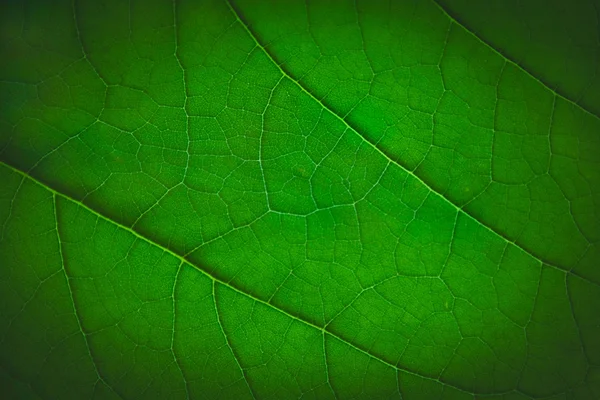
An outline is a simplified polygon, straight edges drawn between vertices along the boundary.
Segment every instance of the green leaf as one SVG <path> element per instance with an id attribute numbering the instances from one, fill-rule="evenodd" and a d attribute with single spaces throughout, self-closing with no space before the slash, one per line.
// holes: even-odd
<path id="1" fill-rule="evenodd" d="M 12 0 L 0 4 L 0 388 L 5 398 L 309 399 L 600 399 L 600 124 L 598 14 L 597 2 L 417 1 L 277 1 L 59 0 Z"/>

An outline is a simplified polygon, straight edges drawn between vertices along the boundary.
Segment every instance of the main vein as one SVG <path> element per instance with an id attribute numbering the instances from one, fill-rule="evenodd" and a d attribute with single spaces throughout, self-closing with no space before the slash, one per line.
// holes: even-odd
<path id="1" fill-rule="evenodd" d="M 255 43 L 264 53 L 275 66 L 279 69 L 280 73 L 293 83 L 304 93 L 319 104 L 319 105 L 342 123 L 347 129 L 355 134 L 390 162 L 396 165 L 423 185 L 433 194 L 439 197 L 456 209 L 458 212 L 463 214 L 495 235 L 501 238 L 508 243 L 513 245 L 539 262 L 559 271 L 568 273 L 578 277 L 595 286 L 600 286 L 600 283 L 595 282 L 571 270 L 559 267 L 537 255 L 533 251 L 528 249 L 516 241 L 509 238 L 502 233 L 489 226 L 476 218 L 463 208 L 458 206 L 447 197 L 437 191 L 430 185 L 413 172 L 392 158 L 375 143 L 362 134 L 343 117 L 339 115 L 329 106 L 325 104 L 288 72 L 282 63 L 278 62 L 273 54 L 267 50 L 248 23 L 239 9 L 231 0 L 227 0 L 226 2 L 231 12 L 243 28 Z"/>
<path id="2" fill-rule="evenodd" d="M 36 184 L 52 193 L 54 197 L 60 197 L 75 204 L 91 213 L 97 217 L 126 231 L 143 241 L 162 250 L 166 253 L 187 264 L 194 268 L 212 281 L 227 287 L 242 295 L 251 299 L 287 316 L 292 319 L 317 330 L 349 346 L 355 350 L 397 371 L 432 381 L 437 382 L 465 393 L 471 393 L 462 388 L 443 381 L 439 378 L 435 378 L 412 371 L 394 364 L 377 355 L 371 353 L 367 350 L 363 349 L 334 332 L 330 331 L 328 327 L 323 327 L 304 319 L 274 305 L 270 302 L 259 298 L 238 288 L 233 284 L 217 277 L 208 272 L 201 266 L 189 260 L 184 256 L 166 247 L 139 233 L 135 230 L 116 221 L 76 199 L 53 188 L 31 176 L 19 169 L 0 160 L 0 165 L 4 166 L 10 170 L 30 180 Z"/>

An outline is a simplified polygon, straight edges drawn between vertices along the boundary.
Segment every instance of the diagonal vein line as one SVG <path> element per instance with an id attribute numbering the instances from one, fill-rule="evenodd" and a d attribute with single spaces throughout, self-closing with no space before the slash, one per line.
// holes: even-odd
<path id="1" fill-rule="evenodd" d="M 229 338 L 225 331 L 220 312 L 217 299 L 216 288 L 217 280 L 212 280 L 212 296 L 214 304 L 216 317 L 220 330 L 231 353 L 240 371 L 248 389 L 253 399 L 257 399 L 253 389 L 252 388 L 246 369 L 242 367 L 239 357 L 234 350 Z"/>
<path id="2" fill-rule="evenodd" d="M 180 262 L 174 281 L 171 297 L 172 299 L 172 309 L 173 315 L 172 328 L 172 332 L 170 349 L 175 363 L 181 375 L 184 382 L 185 390 L 185 395 L 186 400 L 190 400 L 190 391 L 188 379 L 183 369 L 181 364 L 180 357 L 177 356 L 177 352 L 175 350 L 175 340 L 176 336 L 175 334 L 177 313 L 176 312 L 176 300 L 175 302 L 176 290 L 180 275 L 184 265 L 183 261 Z"/>
<path id="3" fill-rule="evenodd" d="M 250 26 L 245 20 L 240 10 L 231 0 L 227 0 L 226 2 L 231 12 L 259 49 L 260 48 L 274 65 L 279 69 L 280 73 L 297 86 L 302 92 L 306 94 L 334 117 L 344 124 L 347 129 L 355 134 L 390 162 L 396 165 L 427 188 L 433 194 L 439 197 L 456 209 L 458 212 L 463 214 L 496 236 L 513 245 L 539 262 L 559 271 L 573 275 L 595 286 L 600 286 L 600 283 L 595 282 L 571 270 L 557 266 L 539 256 L 516 241 L 510 239 L 500 232 L 480 221 L 463 208 L 458 206 L 447 197 L 440 193 L 413 172 L 391 157 L 375 143 L 371 141 L 350 124 L 345 118 L 340 116 L 330 107 L 324 103 L 306 88 L 285 69 L 264 46 Z"/>
<path id="4" fill-rule="evenodd" d="M 123 397 L 113 389 L 112 386 L 107 383 L 97 367 L 96 358 L 93 353 L 89 342 L 88 335 L 83 329 L 79 312 L 76 306 L 71 281 L 71 279 L 68 274 L 63 253 L 63 243 L 61 237 L 59 219 L 57 209 L 57 196 L 61 195 L 52 191 L 52 197 L 54 217 L 56 226 L 56 235 L 58 243 L 58 247 L 61 263 L 61 268 L 65 278 L 75 318 L 79 329 L 82 335 L 92 364 L 99 381 L 103 383 L 107 387 L 116 395 L 120 398 Z"/>
<path id="5" fill-rule="evenodd" d="M 485 40 L 480 36 L 465 23 L 452 14 L 438 2 L 440 0 L 431 0 L 441 11 L 444 15 L 457 25 L 464 29 L 469 34 L 474 37 L 477 41 L 481 43 L 504 59 L 509 63 L 515 66 L 537 82 L 539 83 L 551 92 L 556 96 L 561 98 L 571 104 L 597 119 L 600 119 L 600 116 L 596 114 L 558 90 L 553 88 L 549 83 L 542 79 L 537 77 L 527 69 L 495 47 L 489 42 Z"/>
<path id="6" fill-rule="evenodd" d="M 60 197 L 79 206 L 105 221 L 127 231 L 136 237 L 160 249 L 195 268 L 201 273 L 213 281 L 213 285 L 219 283 L 294 320 L 318 330 L 327 335 L 338 340 L 372 359 L 382 363 L 394 370 L 446 385 L 462 392 L 467 393 L 464 389 L 431 377 L 402 368 L 363 349 L 325 328 L 312 323 L 294 315 L 246 292 L 212 275 L 199 266 L 189 261 L 183 256 L 144 236 L 133 229 L 123 225 L 79 201 L 54 189 L 24 172 L 0 160 L 1 165 L 51 192 L 53 196 L 54 206 L 56 208 L 56 198 Z M 257 45 L 279 69 L 281 73 L 330 113 L 387 159 L 397 165 L 425 186 L 434 194 L 442 198 L 462 213 L 502 239 L 520 249 L 542 263 L 559 270 L 564 273 L 570 274 L 597 286 L 600 285 L 572 271 L 566 271 L 543 260 L 513 241 L 478 220 L 431 187 L 416 175 L 391 158 L 382 150 L 363 136 L 343 118 L 341 117 L 305 88 L 284 69 L 265 48 L 259 41 L 236 7 L 228 0 L 227 3 L 233 14 Z M 535 79 L 558 96 L 573 104 L 587 113 L 597 118 L 597 116 L 572 100 L 555 91 L 542 81 L 484 41 L 456 20 L 434 0 L 431 0 L 453 21 L 501 56 Z M 75 315 L 91 356 L 91 352 L 85 331 L 84 333 L 73 301 Z M 68 276 L 63 264 L 63 268 L 69 289 L 71 299 L 73 296 Z M 99 378 L 106 384 L 99 373 L 96 369 Z M 57 233 L 60 243 L 60 236 L 57 225 Z M 55 217 L 57 217 L 55 208 Z"/>
<path id="7" fill-rule="evenodd" d="M 116 221 L 76 199 L 60 192 L 40 181 L 28 175 L 23 171 L 0 160 L 0 165 L 28 179 L 39 186 L 52 193 L 55 198 L 60 197 L 70 202 L 75 204 L 99 218 L 113 225 L 130 233 L 140 240 L 158 248 L 170 255 L 194 268 L 212 281 L 220 284 L 234 291 L 284 315 L 302 324 L 313 328 L 349 346 L 353 349 L 367 356 L 371 359 L 379 362 L 399 372 L 401 372 L 427 380 L 439 383 L 465 393 L 472 394 L 461 387 L 443 381 L 408 369 L 394 364 L 360 347 L 325 327 L 320 326 L 296 316 L 285 310 L 277 307 L 269 302 L 254 296 L 238 288 L 233 284 L 212 275 L 201 266 L 196 264 L 189 260 L 184 256 L 156 242 L 133 229 L 122 224 Z M 492 394 L 503 394 L 501 393 L 489 393 Z M 505 393 L 515 392 L 509 391 Z"/>
<path id="8" fill-rule="evenodd" d="M 215 277 L 201 267 L 188 260 L 187 258 L 144 236 L 135 230 L 120 223 L 91 208 L 80 201 L 60 192 L 13 166 L 0 160 L 0 164 L 12 171 L 28 179 L 52 193 L 55 198 L 60 197 L 79 206 L 103 220 L 120 228 L 130 233 L 136 237 L 162 250 L 194 268 L 214 282 L 225 286 L 244 296 L 249 298 L 291 318 L 303 324 L 311 327 L 349 346 L 355 350 L 397 371 L 422 378 L 430 381 L 437 382 L 465 393 L 470 393 L 462 388 L 432 377 L 417 373 L 394 364 L 356 345 L 324 327 L 303 319 L 275 306 L 269 302 L 256 297 L 239 289 L 232 284 Z M 560 271 L 575 276 L 596 286 L 600 285 L 572 271 L 567 271 L 542 260 L 515 242 L 507 238 L 481 222 L 453 203 L 447 198 L 437 192 L 416 175 L 391 158 L 375 145 L 363 136 L 345 120 L 324 104 L 292 77 L 273 57 L 257 39 L 249 27 L 241 18 L 239 11 L 228 1 L 228 5 L 235 17 L 257 45 L 279 69 L 281 73 L 341 122 L 350 130 L 359 136 L 385 158 L 397 165 L 426 187 L 435 195 L 439 196 L 463 214 L 499 237 L 518 248 L 540 262 Z"/>

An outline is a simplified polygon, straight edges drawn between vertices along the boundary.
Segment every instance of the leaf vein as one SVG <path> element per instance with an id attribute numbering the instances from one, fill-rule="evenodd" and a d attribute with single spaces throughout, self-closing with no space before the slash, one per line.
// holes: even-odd
<path id="1" fill-rule="evenodd" d="M 233 4 L 232 0 L 227 0 L 227 4 L 231 12 L 250 37 L 280 71 L 284 76 L 297 86 L 300 90 L 306 94 L 334 117 L 344 124 L 347 129 L 355 134 L 390 162 L 396 165 L 427 188 L 430 192 L 439 197 L 453 207 L 459 212 L 471 219 L 496 236 L 513 245 L 536 260 L 562 272 L 574 275 L 596 286 L 600 286 L 600 283 L 595 282 L 573 271 L 556 265 L 538 255 L 532 250 L 514 240 L 509 239 L 506 235 L 482 222 L 465 210 L 463 206 L 458 206 L 447 197 L 441 193 L 437 192 L 433 187 L 412 171 L 407 168 L 384 151 L 375 143 L 369 140 L 347 121 L 346 118 L 339 115 L 330 107 L 308 90 L 283 67 L 265 47 L 259 40 L 256 34 L 245 20 L 240 10 Z"/>
<path id="2" fill-rule="evenodd" d="M 58 248 L 61 261 L 61 269 L 65 278 L 72 306 L 73 306 L 73 312 L 79 329 L 82 335 L 91 361 L 95 372 L 97 376 L 99 381 L 109 388 L 112 392 L 120 398 L 123 398 L 112 386 L 107 383 L 99 370 L 97 366 L 95 357 L 88 339 L 88 333 L 85 332 L 81 323 L 81 319 L 75 303 L 75 297 L 73 293 L 73 289 L 71 283 L 71 279 L 67 273 L 63 249 L 63 244 L 59 227 L 59 220 L 57 210 L 57 197 L 58 193 L 53 192 L 52 196 L 54 216 L 56 227 L 56 235 L 58 243 Z"/>
<path id="3" fill-rule="evenodd" d="M 200 266 L 194 263 L 172 250 L 152 240 L 132 229 L 108 217 L 85 204 L 71 197 L 56 190 L 42 182 L 28 175 L 19 169 L 0 160 L 0 165 L 4 166 L 13 172 L 25 177 L 51 193 L 55 199 L 60 197 L 77 205 L 100 219 L 128 232 L 138 239 L 143 241 L 162 250 L 166 253 L 191 266 L 214 282 L 224 286 L 242 295 L 285 315 L 291 319 L 318 330 L 331 337 L 349 346 L 353 349 L 367 356 L 372 360 L 377 361 L 395 370 L 427 380 L 436 382 L 464 393 L 471 394 L 468 390 L 447 382 L 411 370 L 407 368 L 396 365 L 389 361 L 362 348 L 325 327 L 320 326 L 295 315 L 264 300 L 254 296 L 238 288 L 231 283 L 220 279 L 214 276 Z M 488 393 L 491 394 L 499 395 L 504 393 Z M 515 391 L 508 391 L 505 393 L 511 393 Z"/>
<path id="4" fill-rule="evenodd" d="M 513 65 L 518 69 L 522 71 L 527 75 L 543 86 L 553 94 L 580 109 L 586 113 L 600 120 L 600 116 L 596 114 L 577 102 L 577 100 L 571 98 L 566 94 L 562 93 L 559 89 L 554 89 L 549 82 L 537 77 L 529 70 L 508 56 L 478 35 L 475 31 L 470 28 L 463 22 L 453 15 L 436 0 L 431 0 L 441 11 L 443 14 L 458 26 L 465 30 L 468 34 L 472 35 L 476 40 L 497 54 L 507 62 Z"/>

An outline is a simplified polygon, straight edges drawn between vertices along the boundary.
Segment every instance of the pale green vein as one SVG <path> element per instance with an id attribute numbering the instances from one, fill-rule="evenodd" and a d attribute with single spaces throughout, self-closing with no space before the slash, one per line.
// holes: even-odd
<path id="1" fill-rule="evenodd" d="M 243 17 L 241 13 L 231 0 L 227 0 L 226 2 L 231 12 L 259 49 L 260 48 L 281 73 L 294 84 L 304 93 L 319 104 L 322 108 L 326 110 L 334 117 L 344 124 L 347 129 L 352 132 L 364 141 L 378 153 L 390 162 L 396 165 L 427 188 L 430 192 L 439 197 L 456 209 L 496 236 L 513 245 L 536 260 L 562 272 L 566 272 L 585 280 L 590 283 L 596 286 L 600 286 L 600 284 L 580 275 L 574 271 L 559 267 L 542 258 L 516 241 L 510 239 L 500 232 L 480 221 L 462 208 L 458 206 L 447 197 L 437 191 L 417 175 L 389 156 L 373 142 L 368 139 L 349 123 L 346 118 L 339 115 L 333 110 L 319 99 L 290 74 L 285 69 L 262 44 Z"/>
<path id="2" fill-rule="evenodd" d="M 189 384 L 185 374 L 175 350 L 175 340 L 176 318 L 176 290 L 180 274 L 185 262 L 181 261 L 178 268 L 173 285 L 172 296 L 172 304 L 173 320 L 172 327 L 171 348 L 171 352 L 173 356 L 174 361 L 181 375 L 185 385 L 185 389 L 186 399 L 190 399 L 189 390 Z"/>
<path id="3" fill-rule="evenodd" d="M 25 180 L 25 177 L 22 177 L 16 190 L 14 195 L 11 199 L 8 210 L 8 214 L 2 226 L 2 228 L 0 232 L 0 241 L 3 241 L 7 224 L 11 217 L 13 210 L 14 205 L 14 201 L 18 195 Z"/>
<path id="4" fill-rule="evenodd" d="M 186 165 L 181 183 L 184 183 L 187 177 L 189 169 L 191 155 L 190 150 L 190 146 L 192 142 L 189 129 L 190 123 L 190 116 L 188 112 L 189 91 L 187 82 L 188 80 L 186 72 L 179 55 L 179 33 L 177 28 L 178 24 L 177 17 L 178 13 L 177 9 L 176 0 L 173 0 L 172 5 L 175 43 L 174 56 L 181 71 L 182 75 L 184 92 L 185 96 L 184 109 L 186 117 L 186 131 L 187 137 L 186 160 Z"/>
<path id="5" fill-rule="evenodd" d="M 582 353 L 586 360 L 589 365 L 592 365 L 583 339 L 582 331 L 579 325 L 575 314 L 575 310 L 573 306 L 573 302 L 571 294 L 571 290 L 569 288 L 569 276 L 565 274 L 565 286 L 566 296 L 568 300 L 570 313 L 574 325 L 577 330 L 578 337 L 580 341 L 581 345 L 581 349 Z"/>
<path id="6" fill-rule="evenodd" d="M 517 62 L 513 60 L 478 35 L 455 17 L 440 4 L 435 0 L 431 0 L 441 11 L 443 14 L 458 26 L 459 26 L 466 32 L 475 38 L 479 42 L 491 50 L 502 58 L 507 62 L 513 65 L 518 69 L 522 71 L 556 96 L 562 98 L 562 99 L 580 109 L 587 114 L 592 116 L 595 118 L 600 119 L 600 117 L 572 99 L 554 89 L 546 82 L 536 76 Z"/>
<path id="7" fill-rule="evenodd" d="M 83 57 L 87 62 L 104 85 L 105 87 L 105 94 L 108 87 L 110 86 L 105 79 L 100 73 L 96 67 L 92 62 L 88 56 L 89 52 L 86 47 L 82 38 L 81 31 L 79 25 L 79 18 L 77 10 L 76 0 L 73 0 L 71 5 L 72 9 L 74 22 L 77 38 L 80 44 L 83 56 Z"/>
<path id="8" fill-rule="evenodd" d="M 330 378 L 330 373 L 328 363 L 326 345 L 326 340 L 325 331 L 322 331 L 323 347 L 324 367 L 325 367 L 326 379 L 327 384 L 336 400 L 338 399 L 337 393 L 335 391 L 332 385 Z"/>
<path id="9" fill-rule="evenodd" d="M 213 278 L 212 285 L 212 296 L 214 304 L 217 321 L 222 334 L 223 334 L 226 343 L 241 373 L 252 398 L 256 400 L 256 397 L 253 390 L 247 375 L 246 369 L 243 368 L 239 360 L 238 356 L 234 350 L 226 333 L 224 329 L 223 324 L 221 320 L 216 293 L 216 288 L 217 280 Z"/>
<path id="10" fill-rule="evenodd" d="M 187 264 L 193 267 L 212 281 L 220 284 L 240 294 L 266 306 L 294 320 L 318 330 L 324 334 L 336 339 L 371 359 L 379 362 L 395 370 L 424 379 L 442 384 L 462 392 L 472 394 L 462 388 L 446 382 L 400 367 L 361 348 L 326 328 L 296 316 L 285 310 L 277 307 L 266 301 L 247 293 L 231 284 L 212 275 L 201 267 L 188 260 L 183 256 L 146 237 L 134 230 L 106 216 L 100 212 L 73 198 L 56 190 L 42 182 L 28 175 L 24 172 L 0 160 L 0 165 L 3 165 L 11 171 L 24 177 L 53 194 L 53 196 L 62 198 L 77 205 L 100 219 L 105 221 L 131 234 L 135 237 L 147 243 L 160 249 L 166 253 Z"/>
<path id="11" fill-rule="evenodd" d="M 98 378 L 97 384 L 99 380 L 116 395 L 120 398 L 122 398 L 105 380 L 99 370 L 89 342 L 88 335 L 84 330 L 81 323 L 81 319 L 75 303 L 71 281 L 66 269 L 65 261 L 63 253 L 63 244 L 60 233 L 57 209 L 57 197 L 58 193 L 52 191 L 53 210 L 54 214 L 56 234 L 58 243 L 58 248 L 61 261 L 61 268 L 66 281 L 70 299 L 72 306 L 74 315 L 80 331 L 83 337 L 91 361 L 95 372 Z"/>

